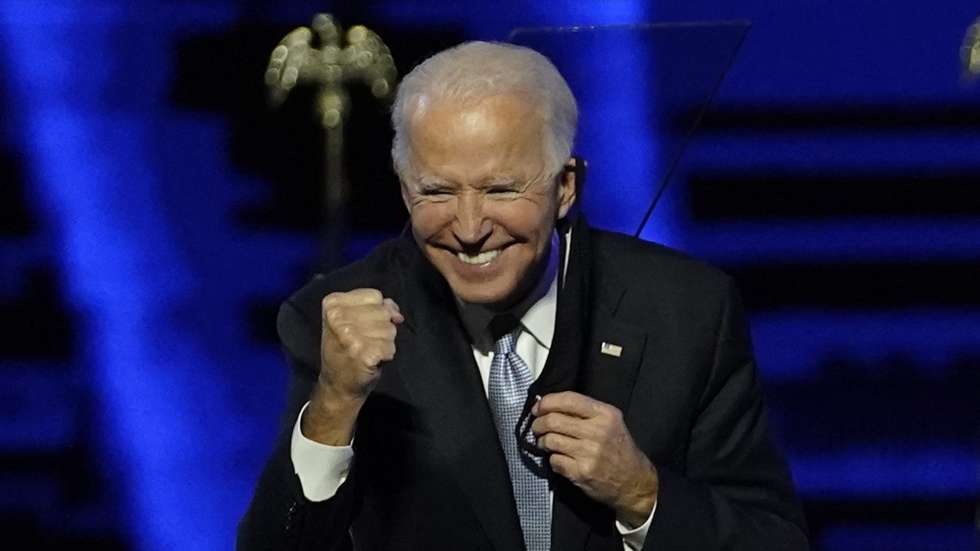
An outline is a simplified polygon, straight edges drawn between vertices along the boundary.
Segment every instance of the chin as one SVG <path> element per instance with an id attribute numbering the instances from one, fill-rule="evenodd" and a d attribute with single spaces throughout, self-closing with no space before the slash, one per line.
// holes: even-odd
<path id="1" fill-rule="evenodd" d="M 474 304 L 478 304 L 490 307 L 499 306 L 504 307 L 510 303 L 514 293 L 510 290 L 503 291 L 474 285 L 456 286 L 450 285 L 455 296 L 466 303 Z"/>

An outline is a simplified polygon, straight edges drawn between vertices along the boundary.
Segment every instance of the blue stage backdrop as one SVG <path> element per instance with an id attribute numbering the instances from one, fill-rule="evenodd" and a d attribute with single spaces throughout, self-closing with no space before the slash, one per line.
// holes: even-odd
<path id="1" fill-rule="evenodd" d="M 277 39 L 321 10 L 335 13 L 345 24 L 366 23 L 387 38 L 402 73 L 432 52 L 466 39 L 505 39 L 515 26 L 747 19 L 754 25 L 643 237 L 667 243 L 724 268 L 736 277 L 746 299 L 774 425 L 804 499 L 816 550 L 975 550 L 980 400 L 980 84 L 961 79 L 959 49 L 967 28 L 980 14 L 976 1 L 768 2 L 764 1 L 452 2 L 379 0 L 347 3 L 300 1 L 5 0 L 0 6 L 0 320 L 0 396 L 7 412 L 0 427 L 0 527 L 43 548 L 80 547 L 152 550 L 229 549 L 258 474 L 280 427 L 286 375 L 274 336 L 276 305 L 316 270 L 321 139 L 301 93 L 276 113 L 263 103 L 262 72 Z M 384 109 L 356 90 L 349 145 L 354 190 L 350 259 L 399 230 L 405 220 L 387 158 L 390 135 Z M 589 152 L 592 172 L 586 211 L 604 226 L 632 232 L 646 205 L 629 197 L 649 196 L 657 182 L 643 174 L 664 162 L 662 143 L 582 133 L 577 150 Z M 612 87 L 600 78 L 581 91 L 583 112 L 630 120 L 657 110 L 644 78 Z M 581 61 L 586 67 L 607 65 L 614 52 L 596 51 Z"/>

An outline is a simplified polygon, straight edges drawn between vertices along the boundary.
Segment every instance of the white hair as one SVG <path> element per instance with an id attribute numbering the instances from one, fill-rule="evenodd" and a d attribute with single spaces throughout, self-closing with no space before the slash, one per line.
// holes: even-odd
<path id="1" fill-rule="evenodd" d="M 538 107 L 545 127 L 544 148 L 548 169 L 557 173 L 570 156 L 576 132 L 578 113 L 576 101 L 567 83 L 551 62 L 543 55 L 531 49 L 511 44 L 473 41 L 442 51 L 427 59 L 405 76 L 398 88 L 392 112 L 392 121 L 395 133 L 392 148 L 392 155 L 395 171 L 400 175 L 406 174 L 409 167 L 410 148 L 407 137 L 409 124 L 418 114 L 421 99 L 425 97 L 427 104 L 449 99 L 468 105 L 473 105 L 491 96 L 508 93 L 517 93 L 528 96 Z"/>

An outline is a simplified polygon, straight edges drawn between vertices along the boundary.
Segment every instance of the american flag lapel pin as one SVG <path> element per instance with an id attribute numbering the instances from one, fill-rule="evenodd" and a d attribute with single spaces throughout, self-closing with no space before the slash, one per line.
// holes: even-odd
<path id="1" fill-rule="evenodd" d="M 601 353 L 607 355 L 619 358 L 622 355 L 623 349 L 621 346 L 614 344 L 606 342 L 602 342 L 600 349 Z"/>

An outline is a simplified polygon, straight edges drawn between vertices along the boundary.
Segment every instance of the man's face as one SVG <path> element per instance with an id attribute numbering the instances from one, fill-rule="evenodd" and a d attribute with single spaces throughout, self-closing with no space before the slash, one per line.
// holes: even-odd
<path id="1" fill-rule="evenodd" d="M 434 104 L 427 104 L 408 130 L 411 173 L 402 175 L 402 194 L 411 218 L 414 237 L 424 254 L 445 278 L 456 296 L 463 301 L 505 309 L 520 300 L 534 285 L 544 266 L 556 220 L 565 215 L 575 199 L 574 178 L 549 173 L 543 148 L 544 127 L 540 116 L 529 101 L 517 94 L 491 96 L 475 105 L 464 105 L 448 100 Z"/>

